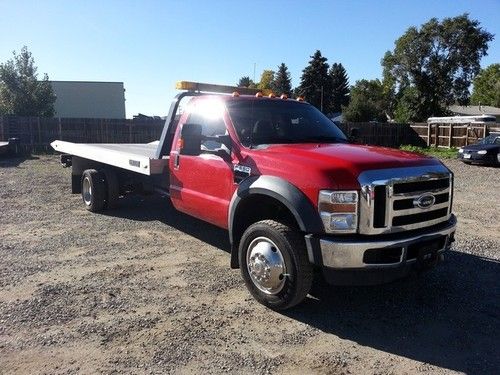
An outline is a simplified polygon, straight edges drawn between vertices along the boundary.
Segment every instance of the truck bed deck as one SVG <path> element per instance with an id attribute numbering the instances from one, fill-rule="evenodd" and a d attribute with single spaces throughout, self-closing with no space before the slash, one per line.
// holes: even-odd
<path id="1" fill-rule="evenodd" d="M 9 153 L 10 148 L 9 146 L 9 142 L 0 142 L 0 155 L 3 155 Z"/>
<path id="2" fill-rule="evenodd" d="M 146 175 L 161 174 L 168 166 L 168 156 L 161 159 L 156 159 L 155 154 L 158 147 L 158 142 L 154 142 L 146 144 L 93 144 L 75 143 L 57 140 L 50 144 L 56 151 L 99 162 Z"/>

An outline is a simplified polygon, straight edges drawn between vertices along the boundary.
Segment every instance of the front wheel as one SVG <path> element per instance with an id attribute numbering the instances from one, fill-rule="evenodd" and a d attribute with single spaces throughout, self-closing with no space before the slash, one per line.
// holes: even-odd
<path id="1" fill-rule="evenodd" d="M 240 242 L 239 251 L 239 258 L 241 273 L 247 287 L 254 298 L 264 305 L 276 310 L 283 310 L 294 306 L 303 301 L 311 287 L 313 279 L 313 269 L 308 259 L 304 240 L 300 233 L 285 225 L 272 220 L 264 220 L 251 225 L 244 233 Z"/>

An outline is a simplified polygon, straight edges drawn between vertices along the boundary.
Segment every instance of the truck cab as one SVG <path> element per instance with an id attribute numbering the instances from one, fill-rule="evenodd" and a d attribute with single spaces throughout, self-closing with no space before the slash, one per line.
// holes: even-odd
<path id="1" fill-rule="evenodd" d="M 118 165 L 107 166 L 104 159 L 94 160 L 87 154 L 71 154 L 71 147 L 64 147 L 71 164 L 79 165 L 76 172 L 86 204 L 94 198 L 103 200 L 101 209 L 119 193 L 109 194 L 109 186 L 115 186 L 114 191 L 123 192 L 126 180 L 163 189 L 178 210 L 228 230 L 231 246 L 231 267 L 240 269 L 249 291 L 260 302 L 274 309 L 285 309 L 300 303 L 310 291 L 315 270 L 321 272 L 331 284 L 370 284 L 391 281 L 405 276 L 413 269 L 424 269 L 435 265 L 454 240 L 456 220 L 452 213 L 453 175 L 438 159 L 392 149 L 352 144 L 337 126 L 317 109 L 300 98 L 296 100 L 257 93 L 253 95 L 240 95 L 241 88 L 227 88 L 232 94 L 201 93 L 209 86 L 186 82 L 180 84 L 192 97 L 181 115 L 176 117 L 180 96 L 174 102 L 155 153 L 150 162 L 157 172 L 149 177 L 139 176 L 129 168 L 125 171 Z M 85 166 L 101 173 L 91 198 L 89 191 L 93 182 Z"/>

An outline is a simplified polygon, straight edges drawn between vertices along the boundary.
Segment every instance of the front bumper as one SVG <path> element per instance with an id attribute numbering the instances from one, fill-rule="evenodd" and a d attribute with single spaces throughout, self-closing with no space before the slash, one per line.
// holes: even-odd
<path id="1" fill-rule="evenodd" d="M 483 155 L 476 153 L 478 152 L 470 151 L 469 152 L 465 151 L 464 153 L 458 154 L 457 158 L 465 163 L 484 164 L 494 164 L 496 160 L 496 156 L 492 153 L 482 154 Z M 465 156 L 468 155 L 468 157 Z"/>
<path id="2" fill-rule="evenodd" d="M 359 239 L 359 238 L 344 239 L 340 237 L 327 237 L 315 238 L 311 236 L 305 236 L 310 260 L 323 268 L 323 272 L 327 280 L 335 284 L 370 284 L 390 281 L 397 278 L 403 277 L 410 272 L 412 268 L 424 268 L 434 265 L 442 257 L 442 253 L 449 249 L 453 241 L 456 228 L 456 218 L 453 214 L 448 221 L 440 225 L 413 235 L 407 235 L 403 232 L 397 236 Z M 368 276 L 366 281 L 364 276 Z"/>

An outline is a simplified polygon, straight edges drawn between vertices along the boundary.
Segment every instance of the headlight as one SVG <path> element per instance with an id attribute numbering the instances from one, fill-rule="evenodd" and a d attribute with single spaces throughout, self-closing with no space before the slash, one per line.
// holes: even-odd
<path id="1" fill-rule="evenodd" d="M 481 150 L 477 152 L 477 154 L 482 155 L 483 155 L 487 154 L 487 150 Z"/>
<path id="2" fill-rule="evenodd" d="M 458 153 L 462 153 L 465 151 L 461 148 L 459 148 Z"/>
<path id="3" fill-rule="evenodd" d="M 322 190 L 319 192 L 318 205 L 318 209 L 325 228 L 325 231 L 329 233 L 356 233 L 358 226 L 358 191 L 338 191 Z"/>

